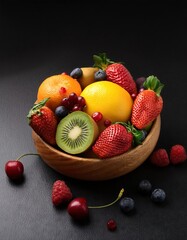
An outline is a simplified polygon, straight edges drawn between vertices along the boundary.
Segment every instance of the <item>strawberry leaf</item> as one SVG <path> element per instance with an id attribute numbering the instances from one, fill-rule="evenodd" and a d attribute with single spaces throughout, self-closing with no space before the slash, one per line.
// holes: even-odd
<path id="1" fill-rule="evenodd" d="M 148 77 L 147 77 L 144 83 L 143 82 L 143 87 L 144 85 L 145 89 L 149 89 L 154 91 L 157 95 L 158 96 L 160 96 L 162 90 L 164 86 L 156 76 L 152 75 Z"/>
<path id="2" fill-rule="evenodd" d="M 28 123 L 30 123 L 31 119 L 31 117 L 35 114 L 41 114 L 40 110 L 44 105 L 45 107 L 46 102 L 50 99 L 48 98 L 46 98 L 44 99 L 39 102 L 34 104 L 32 108 L 30 110 L 27 116 Z"/>
<path id="3" fill-rule="evenodd" d="M 128 120 L 127 124 L 126 122 L 114 122 L 122 125 L 125 127 L 126 127 L 127 131 L 132 133 L 133 137 L 133 145 L 134 147 L 138 145 L 141 145 L 143 140 L 144 140 L 144 135 L 145 137 L 143 130 L 140 130 L 136 129 Z"/>
<path id="4" fill-rule="evenodd" d="M 100 69 L 105 70 L 107 67 L 109 65 L 115 62 L 113 61 L 111 61 L 108 57 L 107 59 L 106 53 L 100 53 L 97 55 L 93 55 L 93 59 L 94 63 L 93 67 L 98 67 Z"/>

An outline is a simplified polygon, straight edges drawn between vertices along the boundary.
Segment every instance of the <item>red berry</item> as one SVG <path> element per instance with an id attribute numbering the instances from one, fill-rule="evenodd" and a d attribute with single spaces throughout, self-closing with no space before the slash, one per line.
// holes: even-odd
<path id="1" fill-rule="evenodd" d="M 23 176 L 24 171 L 24 167 L 22 163 L 23 162 L 21 162 L 17 160 L 9 160 L 5 165 L 5 171 L 8 177 L 13 180 L 17 180 L 22 178 Z"/>
<path id="2" fill-rule="evenodd" d="M 108 219 L 107 226 L 108 230 L 113 231 L 115 231 L 117 227 L 116 221 L 114 219 L 110 219 L 109 221 Z"/>
<path id="3" fill-rule="evenodd" d="M 73 113 L 75 111 L 81 111 L 82 109 L 82 107 L 77 104 L 75 104 L 72 109 Z"/>
<path id="4" fill-rule="evenodd" d="M 55 206 L 58 206 L 65 203 L 69 202 L 72 198 L 72 193 L 71 191 L 64 181 L 60 180 L 56 180 L 53 185 L 52 190 L 52 201 Z"/>
<path id="5" fill-rule="evenodd" d="M 136 97 L 136 94 L 134 92 L 131 96 L 134 101 Z"/>
<path id="6" fill-rule="evenodd" d="M 87 200 L 85 198 L 80 197 L 73 199 L 68 205 L 68 206 L 67 210 L 69 214 L 73 219 L 78 220 L 86 220 L 84 219 L 88 218 L 89 212 L 87 204 Z"/>
<path id="7" fill-rule="evenodd" d="M 77 104 L 82 108 L 86 105 L 86 101 L 85 101 L 84 97 L 80 96 L 78 96 Z"/>
<path id="8" fill-rule="evenodd" d="M 62 87 L 61 87 L 59 91 L 61 95 L 62 93 L 62 95 L 67 92 L 66 88 Z"/>
<path id="9" fill-rule="evenodd" d="M 68 97 L 66 97 L 62 99 L 62 104 L 65 108 L 70 109 L 70 102 Z"/>
<path id="10" fill-rule="evenodd" d="M 168 166 L 170 162 L 169 159 L 169 157 L 167 151 L 163 148 L 159 148 L 161 149 L 158 149 L 152 152 L 151 157 L 150 155 L 150 159 L 151 163 L 157 166 L 161 167 Z"/>
<path id="11" fill-rule="evenodd" d="M 73 92 L 69 94 L 68 98 L 71 105 L 75 105 L 77 103 L 78 99 L 78 98 L 76 93 Z"/>
<path id="12" fill-rule="evenodd" d="M 95 121 L 96 122 L 100 121 L 103 117 L 102 113 L 98 112 L 94 112 L 92 115 L 92 117 Z"/>
<path id="13" fill-rule="evenodd" d="M 179 144 L 175 144 L 177 145 L 172 146 L 170 150 L 170 159 L 171 163 L 175 165 L 183 162 L 187 159 L 187 156 L 186 149 L 184 148 L 185 147 Z"/>
<path id="14" fill-rule="evenodd" d="M 107 127 L 111 125 L 111 121 L 107 119 L 104 121 L 104 126 Z"/>

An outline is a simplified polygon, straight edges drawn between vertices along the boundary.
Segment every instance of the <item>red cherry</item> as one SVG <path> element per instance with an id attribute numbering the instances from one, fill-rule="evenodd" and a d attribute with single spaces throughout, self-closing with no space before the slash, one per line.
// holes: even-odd
<path id="1" fill-rule="evenodd" d="M 5 165 L 5 171 L 8 177 L 13 180 L 16 180 L 20 179 L 23 175 L 24 170 L 24 166 L 23 166 L 22 162 L 21 162 L 17 160 L 9 160 Z"/>
<path id="2" fill-rule="evenodd" d="M 78 220 L 83 220 L 87 218 L 88 218 L 89 212 L 87 204 L 87 200 L 85 198 L 80 197 L 73 199 L 68 205 L 68 206 L 67 210 L 69 214 L 73 219 Z"/>

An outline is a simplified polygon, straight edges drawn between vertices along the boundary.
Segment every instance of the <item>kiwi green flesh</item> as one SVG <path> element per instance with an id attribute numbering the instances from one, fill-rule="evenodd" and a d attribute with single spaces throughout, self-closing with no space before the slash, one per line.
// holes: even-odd
<path id="1" fill-rule="evenodd" d="M 57 145 L 64 151 L 67 153 L 72 154 L 79 154 L 85 151 L 92 145 L 96 138 L 97 134 L 97 129 L 96 129 L 94 120 L 87 114 L 81 111 L 76 111 L 69 114 L 60 121 L 57 127 L 56 138 Z"/>

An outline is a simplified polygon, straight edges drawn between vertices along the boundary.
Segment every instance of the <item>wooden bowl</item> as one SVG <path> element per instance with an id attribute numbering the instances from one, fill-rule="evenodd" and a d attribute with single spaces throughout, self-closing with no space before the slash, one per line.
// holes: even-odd
<path id="1" fill-rule="evenodd" d="M 149 156 L 155 147 L 157 143 L 160 133 L 161 123 L 161 119 L 159 115 L 154 122 L 150 131 L 143 143 L 135 148 L 125 153 L 118 156 L 106 159 L 90 158 L 86 158 L 67 154 L 50 146 L 50 145 L 46 143 L 32 130 L 32 137 L 34 141 L 35 146 L 38 153 L 46 164 L 58 172 L 66 176 L 71 177 L 76 179 L 96 181 L 113 179 L 119 177 L 128 173 L 132 171 L 142 164 Z"/>

